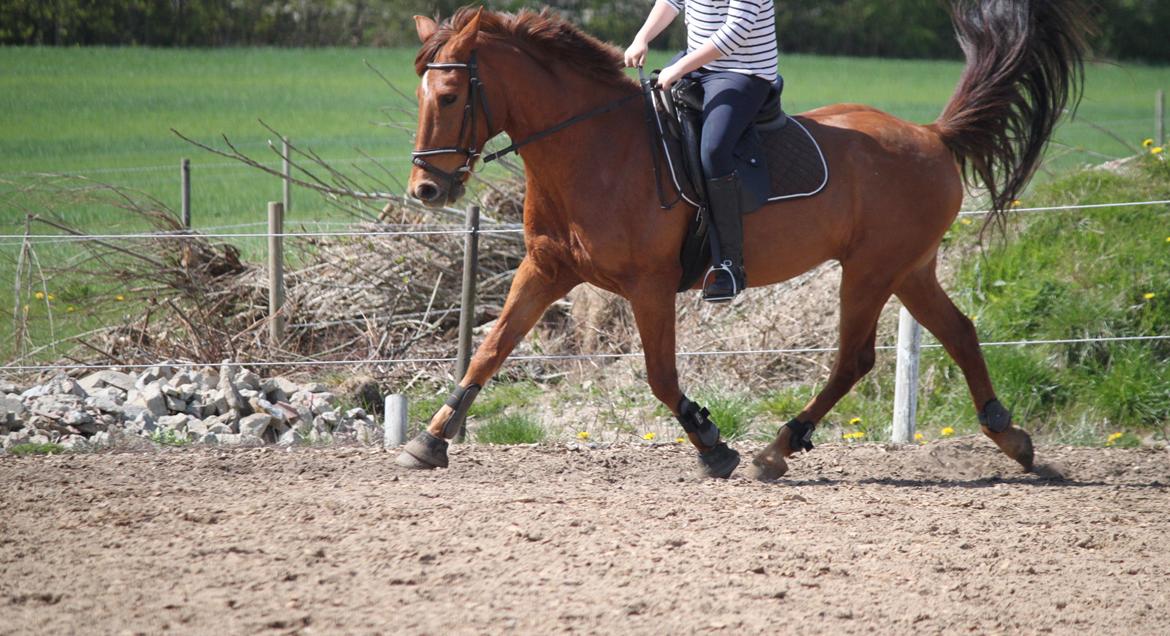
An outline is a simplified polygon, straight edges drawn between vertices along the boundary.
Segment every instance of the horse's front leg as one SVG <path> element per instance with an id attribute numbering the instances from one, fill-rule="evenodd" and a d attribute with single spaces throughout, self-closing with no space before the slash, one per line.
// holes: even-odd
<path id="1" fill-rule="evenodd" d="M 728 478 L 740 462 L 738 453 L 721 440 L 718 428 L 705 409 L 686 398 L 679 386 L 676 362 L 675 317 L 675 294 L 671 281 L 667 280 L 665 284 L 648 286 L 654 289 L 641 289 L 629 296 L 643 347 L 649 384 L 655 396 L 667 406 L 679 421 L 691 442 L 699 452 L 699 459 L 705 473 L 710 477 Z"/>
<path id="2" fill-rule="evenodd" d="M 426 469 L 447 466 L 447 440 L 453 438 L 460 430 L 470 407 L 480 389 L 496 372 L 516 345 L 538 321 L 550 304 L 562 297 L 581 281 L 570 269 L 554 266 L 543 266 L 530 257 L 525 257 L 517 270 L 504 306 L 495 326 L 471 359 L 468 370 L 447 402 L 434 414 L 427 428 L 409 442 L 396 460 L 399 465 L 410 468 Z"/>

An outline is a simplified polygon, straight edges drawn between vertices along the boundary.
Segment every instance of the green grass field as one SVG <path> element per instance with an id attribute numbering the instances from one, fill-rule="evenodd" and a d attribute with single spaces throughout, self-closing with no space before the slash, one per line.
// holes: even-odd
<path id="1" fill-rule="evenodd" d="M 392 109 L 411 106 L 386 88 L 362 63 L 367 59 L 409 95 L 416 85 L 411 50 L 345 49 L 243 49 L 205 50 L 0 48 L 0 178 L 12 180 L 33 172 L 78 174 L 148 192 L 177 209 L 179 196 L 178 163 L 183 156 L 193 159 L 193 217 L 196 228 L 263 222 L 265 201 L 279 199 L 279 181 L 256 171 L 193 148 L 169 133 L 170 127 L 212 143 L 225 133 L 244 150 L 264 156 L 271 135 L 257 124 L 259 118 L 332 161 L 362 160 L 357 148 L 381 159 L 403 180 L 409 167 L 410 133 L 375 125 L 392 120 L 413 126 L 413 116 Z M 837 102 L 866 102 L 913 121 L 932 121 L 948 98 L 962 68 L 959 62 L 904 61 L 792 56 L 783 58 L 787 109 L 795 112 Z M 1065 124 L 1057 134 L 1056 169 L 1131 153 L 1122 144 L 1088 125 L 1089 121 L 1105 127 L 1134 147 L 1153 132 L 1153 91 L 1170 85 L 1170 69 L 1133 66 L 1094 66 L 1089 69 L 1080 121 Z M 337 213 L 307 192 L 296 198 L 290 218 L 292 222 L 335 218 Z M 108 229 L 123 227 L 124 220 L 97 210 L 79 209 L 72 220 Z M 0 209 L 0 224 L 10 233 L 17 215 L 8 207 Z M 664 54 L 652 61 L 661 66 Z"/>

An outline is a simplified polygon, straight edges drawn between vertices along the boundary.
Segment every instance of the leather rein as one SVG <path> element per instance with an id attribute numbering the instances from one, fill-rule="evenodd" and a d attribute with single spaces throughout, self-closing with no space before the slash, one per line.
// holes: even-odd
<path id="1" fill-rule="evenodd" d="M 484 144 L 500 131 L 493 127 L 491 113 L 477 63 L 477 52 L 473 50 L 467 63 L 429 63 L 424 66 L 429 70 L 451 70 L 466 69 L 468 73 L 468 97 L 455 146 L 427 148 L 412 151 L 412 163 L 425 171 L 445 180 L 452 189 L 466 174 L 471 173 L 475 159 L 482 155 L 482 151 L 473 147 L 476 139 L 477 123 L 477 108 L 482 108 L 486 122 L 488 134 Z M 569 118 L 498 151 L 483 155 L 483 163 L 489 163 L 506 155 L 517 152 L 520 148 L 584 121 L 609 112 L 644 94 L 640 92 L 627 95 L 589 111 Z M 426 157 L 451 153 L 465 155 L 464 164 L 449 173 L 429 162 Z M 465 144 L 465 135 L 470 133 Z"/>

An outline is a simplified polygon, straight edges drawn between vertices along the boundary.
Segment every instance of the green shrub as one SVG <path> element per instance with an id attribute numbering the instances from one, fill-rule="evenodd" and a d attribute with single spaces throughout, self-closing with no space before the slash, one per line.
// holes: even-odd
<path id="1" fill-rule="evenodd" d="M 711 420 L 717 425 L 724 440 L 734 441 L 746 437 L 752 430 L 752 421 L 759 408 L 749 397 L 741 393 L 724 391 L 722 392 L 699 392 L 693 400 L 699 405 L 709 410 Z"/>
<path id="2" fill-rule="evenodd" d="M 503 382 L 490 384 L 479 394 L 468 412 L 470 416 L 478 418 L 488 418 L 502 413 L 510 407 L 520 407 L 527 406 L 541 391 L 540 386 L 530 381 L 519 381 L 517 382 Z"/>
<path id="3" fill-rule="evenodd" d="M 178 447 L 187 445 L 189 441 L 185 434 L 181 434 L 173 430 L 165 429 L 159 429 L 149 434 L 149 439 L 154 442 L 161 445 Z"/>
<path id="4" fill-rule="evenodd" d="M 59 444 L 51 443 L 22 443 L 10 447 L 7 452 L 15 456 L 42 455 L 46 455 L 59 454 L 65 452 L 65 448 Z"/>
<path id="5" fill-rule="evenodd" d="M 546 435 L 545 430 L 529 415 L 525 413 L 512 413 L 490 417 L 483 423 L 474 429 L 473 436 L 477 442 L 488 444 L 528 444 L 542 442 Z"/>

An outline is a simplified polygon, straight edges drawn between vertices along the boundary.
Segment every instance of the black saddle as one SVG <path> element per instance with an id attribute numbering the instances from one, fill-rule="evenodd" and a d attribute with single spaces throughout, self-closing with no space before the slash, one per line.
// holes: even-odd
<path id="1" fill-rule="evenodd" d="M 744 211 L 748 213 L 763 204 L 816 195 L 828 182 L 828 165 L 818 144 L 800 119 L 787 116 L 782 107 L 783 78 L 778 78 L 752 126 L 740 140 L 734 151 L 745 192 Z M 654 102 L 650 107 L 657 119 L 657 127 L 670 178 L 681 199 L 699 209 L 692 220 L 680 252 L 680 259 L 684 270 L 678 291 L 690 289 L 706 271 L 710 258 L 705 184 L 708 176 L 703 174 L 700 153 L 702 121 L 703 87 L 699 82 L 684 78 L 671 87 L 669 93 L 658 90 L 650 92 Z"/>

